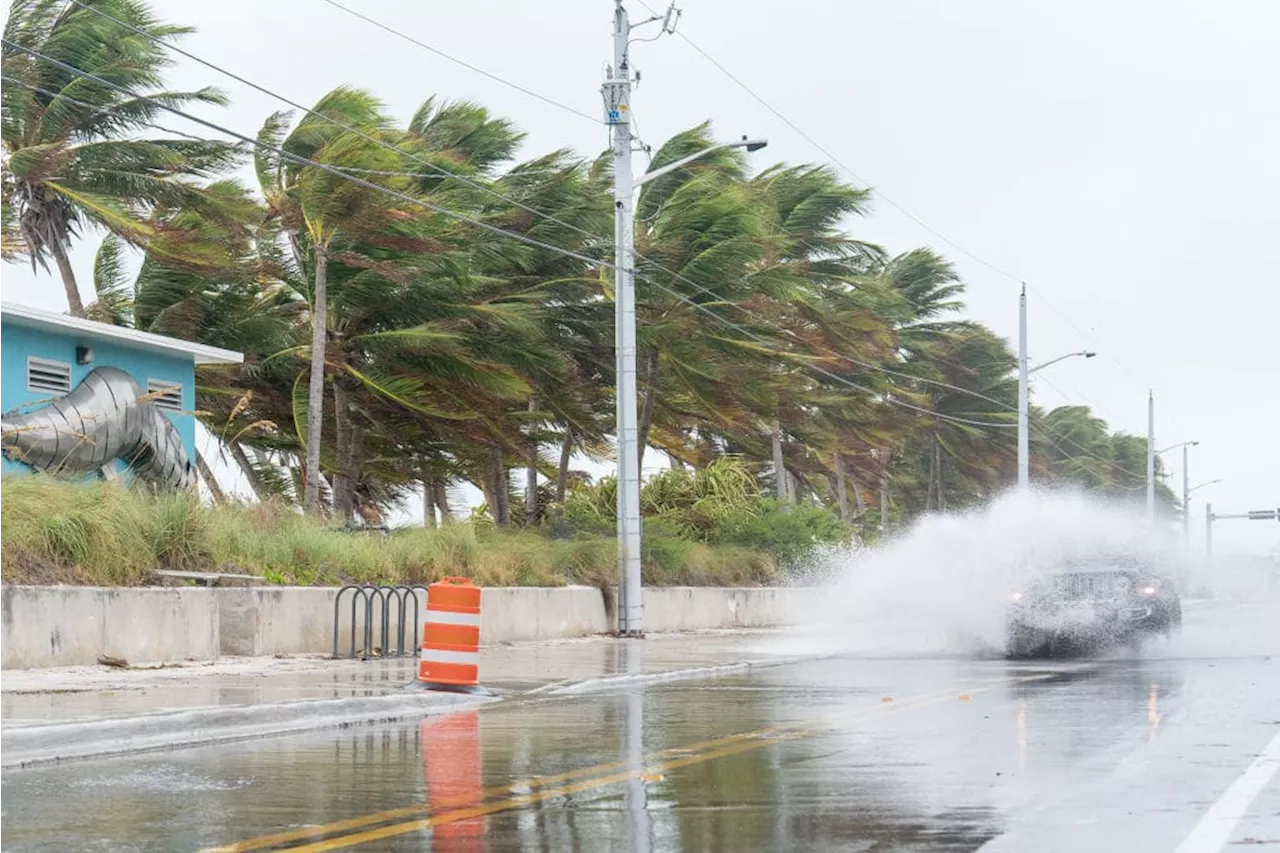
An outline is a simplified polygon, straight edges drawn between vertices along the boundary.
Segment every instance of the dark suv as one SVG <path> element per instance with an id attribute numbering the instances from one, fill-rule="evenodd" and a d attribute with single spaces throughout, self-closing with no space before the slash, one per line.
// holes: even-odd
<path id="1" fill-rule="evenodd" d="M 1025 658 L 1063 654 L 1088 654 L 1162 635 L 1168 637 L 1181 629 L 1181 604 L 1172 580 L 1140 567 L 1068 568 L 1038 579 L 1010 594 L 1006 613 L 1006 657 Z"/>

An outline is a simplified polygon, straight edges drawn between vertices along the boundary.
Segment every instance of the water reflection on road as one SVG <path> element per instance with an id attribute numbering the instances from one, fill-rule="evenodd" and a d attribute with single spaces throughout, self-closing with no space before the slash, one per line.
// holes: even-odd
<path id="1" fill-rule="evenodd" d="M 6 773 L 4 778 L 3 841 L 6 850 L 190 850 L 269 836 L 242 849 L 499 850 L 972 850 L 989 844 L 991 850 L 1171 850 L 1280 726 L 1280 667 L 1259 650 L 1238 655 L 1179 655 L 1176 650 L 1163 658 L 1011 665 L 999 660 L 833 658 L 707 681 L 644 685 L 565 697 L 541 694 L 437 720 Z M 1264 645 L 1276 637 L 1269 611 L 1248 610 L 1188 620 L 1191 631 L 1215 618 L 1250 619 Z M 614 643 L 615 672 L 643 672 L 644 641 Z M 1254 817 L 1280 838 L 1280 787 L 1271 785 Z"/>

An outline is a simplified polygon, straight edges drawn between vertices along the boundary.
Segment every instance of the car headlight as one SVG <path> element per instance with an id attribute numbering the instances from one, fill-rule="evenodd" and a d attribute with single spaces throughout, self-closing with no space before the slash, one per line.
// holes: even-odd
<path id="1" fill-rule="evenodd" d="M 1008 598 L 1009 602 L 1017 602 L 1021 601 L 1024 597 L 1024 593 L 1020 591 L 1016 591 L 1009 593 Z"/>
<path id="2" fill-rule="evenodd" d="M 1158 591 L 1158 587 L 1154 586 L 1145 586 L 1138 590 L 1139 594 L 1145 596 L 1154 596 Z"/>

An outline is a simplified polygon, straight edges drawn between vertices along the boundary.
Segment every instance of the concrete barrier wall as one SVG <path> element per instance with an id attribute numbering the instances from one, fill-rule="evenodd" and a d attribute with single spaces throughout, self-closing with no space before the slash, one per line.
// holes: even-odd
<path id="1" fill-rule="evenodd" d="M 0 666 L 6 669 L 92 664 L 102 655 L 124 658 L 132 663 L 214 659 L 221 655 L 259 656 L 332 653 L 334 608 L 338 588 L 261 587 L 251 588 L 144 588 L 28 587 L 3 587 L 3 653 Z M 600 590 L 590 587 L 555 588 L 485 588 L 482 593 L 482 640 L 483 644 L 586 636 L 610 631 L 614 623 Z M 645 630 L 652 632 L 780 626 L 793 623 L 810 591 L 774 588 L 645 588 Z M 350 649 L 351 593 L 341 599 L 339 649 L 345 655 Z M 357 650 L 364 650 L 364 603 L 356 611 Z M 393 607 L 389 646 L 397 646 L 398 616 Z M 380 648 L 381 620 L 375 616 L 373 645 Z M 412 623 L 406 627 L 406 646 L 412 643 Z M 411 621 L 420 623 L 422 613 L 406 614 Z"/>
<path id="2" fill-rule="evenodd" d="M 695 629 L 772 627 L 796 623 L 797 604 L 807 590 L 787 588 L 652 587 L 643 589 L 644 625 L 647 632 L 670 632 Z"/>
<path id="3" fill-rule="evenodd" d="M 106 655 L 131 661 L 170 662 L 216 659 L 220 650 L 219 623 L 213 590 L 193 588 L 151 588 L 137 589 L 5 586 L 0 593 L 2 616 L 0 630 L 3 652 L 0 664 L 4 669 L 89 664 L 95 664 L 99 656 Z"/>

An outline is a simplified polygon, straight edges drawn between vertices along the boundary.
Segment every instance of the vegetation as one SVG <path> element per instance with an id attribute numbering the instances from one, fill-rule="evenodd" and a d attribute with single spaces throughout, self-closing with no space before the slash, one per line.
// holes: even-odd
<path id="1" fill-rule="evenodd" d="M 411 529 L 391 533 L 327 528 L 276 500 L 245 506 L 204 507 L 190 494 L 151 495 L 107 482 L 74 486 L 39 477 L 5 478 L 2 517 L 3 545 L 0 565 L 7 583 L 73 583 L 103 585 L 139 585 L 153 581 L 154 568 L 254 573 L 273 583 L 310 585 L 349 582 L 428 583 L 446 575 L 465 574 L 481 584 L 551 586 L 573 583 L 607 586 L 616 578 L 616 552 L 612 535 L 551 539 L 537 532 L 457 522 L 435 530 Z M 650 533 L 644 561 L 644 581 L 651 585 L 691 584 L 756 585 L 781 579 L 774 560 L 764 551 L 725 545 L 709 545 Z"/>
<path id="2" fill-rule="evenodd" d="M 292 517 L 289 505 L 340 524 L 423 493 L 427 528 L 452 518 L 451 488 L 469 482 L 484 492 L 487 524 L 548 537 L 571 566 L 594 547 L 603 565 L 613 508 L 609 481 L 590 485 L 573 460 L 610 458 L 614 400 L 611 176 L 608 162 L 561 149 L 519 161 L 523 135 L 479 104 L 430 97 L 402 124 L 368 91 L 339 87 L 303 114 L 267 116 L 252 150 L 187 138 L 156 138 L 159 104 L 220 103 L 218 92 L 158 93 L 167 52 L 132 28 L 169 40 L 188 30 L 157 21 L 141 0 L 102 0 L 90 6 L 17 0 L 5 28 L 2 128 L 5 258 L 59 263 L 70 311 L 245 352 L 244 365 L 200 370 L 196 397 L 200 416 L 263 504 L 263 509 L 226 507 L 208 517 L 204 558 L 297 575 L 431 571 L 401 536 L 338 569 L 321 546 L 321 526 Z M 641 450 L 663 453 L 674 469 L 645 486 L 649 572 L 683 572 L 722 548 L 751 548 L 754 560 L 793 562 L 812 544 L 854 534 L 869 539 L 920 514 L 986 502 L 1015 479 L 1015 360 L 1005 340 L 961 315 L 964 286 L 949 262 L 926 248 L 894 254 L 848 231 L 870 208 L 870 197 L 823 165 L 776 165 L 752 175 L 740 150 L 721 149 L 644 186 L 636 208 Z M 1032 414 L 1036 479 L 1141 500 L 1145 441 L 1112 432 L 1083 406 Z M 96 303 L 81 307 L 65 251 L 90 228 L 106 232 L 95 268 Z M 420 534 L 425 553 L 467 540 L 476 554 L 497 554 L 525 542 L 513 531 L 505 539 L 481 526 Z M 257 555 L 215 548 L 222 526 L 261 524 L 281 524 L 281 541 Z M 705 123 L 678 134 L 653 152 L 654 169 L 709 146 L 715 137 Z M 236 162 L 252 163 L 255 189 L 227 176 Z M 167 497 L 149 505 L 165 518 L 187 499 Z M 200 458 L 206 487 L 216 503 L 228 500 Z M 124 273 L 129 250 L 143 255 L 137 276 Z M 1161 485 L 1162 510 L 1173 511 L 1173 496 Z M 102 76 L 124 92 L 66 69 Z M 179 559 L 151 544 L 155 559 Z"/>

